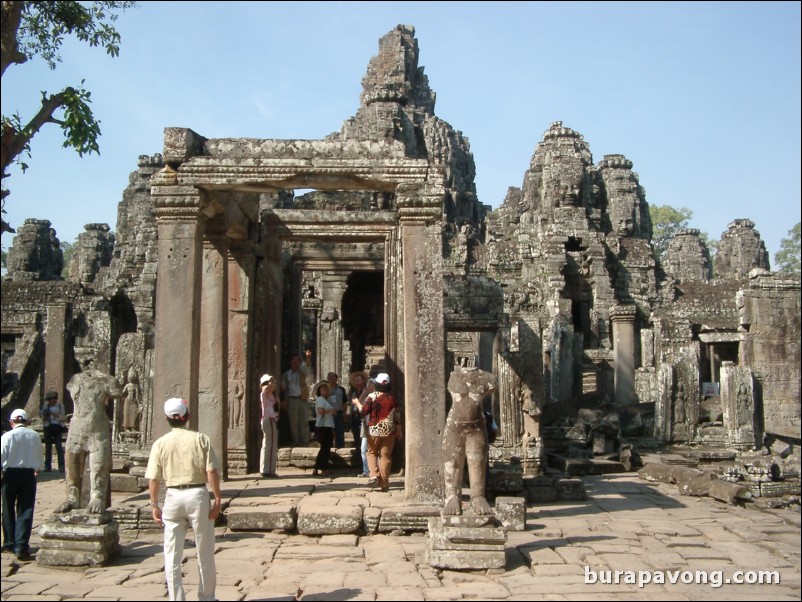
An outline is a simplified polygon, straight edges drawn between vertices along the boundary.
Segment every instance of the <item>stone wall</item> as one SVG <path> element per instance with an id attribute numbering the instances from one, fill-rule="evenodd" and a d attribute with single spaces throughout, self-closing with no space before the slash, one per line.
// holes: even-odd
<path id="1" fill-rule="evenodd" d="M 766 432 L 800 438 L 800 283 L 796 277 L 755 270 L 750 275 L 748 286 L 739 292 L 737 300 L 741 333 L 740 354 L 741 363 L 751 368 L 754 372 L 763 406 L 763 414 Z"/>

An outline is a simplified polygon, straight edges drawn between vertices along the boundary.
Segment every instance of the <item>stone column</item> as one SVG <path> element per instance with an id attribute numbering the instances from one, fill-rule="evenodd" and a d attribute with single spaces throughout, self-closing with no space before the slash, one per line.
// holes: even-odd
<path id="1" fill-rule="evenodd" d="M 342 328 L 342 301 L 347 285 L 348 273 L 340 272 L 325 272 L 322 277 L 322 288 L 321 293 L 323 304 L 320 320 L 320 338 L 319 343 L 320 349 L 318 378 L 323 380 L 330 371 L 338 373 L 343 383 L 343 376 L 340 372 L 342 363 L 343 335 Z"/>
<path id="2" fill-rule="evenodd" d="M 250 422 L 248 410 L 249 403 L 255 394 L 255 386 L 259 384 L 251 382 L 259 376 L 252 375 L 250 365 L 252 344 L 251 329 L 251 320 L 253 304 L 252 286 L 255 272 L 255 260 L 253 254 L 243 247 L 231 247 L 228 259 L 228 382 L 227 386 L 229 411 L 228 426 L 228 467 L 230 472 L 237 474 L 246 474 L 248 467 L 247 457 L 248 453 L 247 435 Z"/>
<path id="3" fill-rule="evenodd" d="M 443 311 L 442 252 L 441 220 L 444 191 L 441 186 L 399 185 L 398 190 L 398 208 L 403 267 L 404 323 L 406 494 L 408 501 L 424 503 L 442 503 L 444 483 L 441 447 L 445 418 L 445 378 L 444 371 L 445 351 Z"/>
<path id="4" fill-rule="evenodd" d="M 227 397 L 228 381 L 228 242 L 224 235 L 221 219 L 208 222 L 203 243 L 202 282 L 200 317 L 201 326 L 199 347 L 200 359 L 198 394 L 198 429 L 210 437 L 214 449 L 221 463 L 221 478 L 227 478 L 228 401 Z"/>
<path id="5" fill-rule="evenodd" d="M 636 403 L 635 382 L 635 327 L 636 307 L 632 305 L 618 305 L 611 311 L 611 318 L 613 330 L 614 348 L 614 381 L 615 401 L 617 405 L 631 405 Z"/>
<path id="6" fill-rule="evenodd" d="M 65 383 L 65 330 L 67 322 L 68 304 L 64 303 L 60 303 L 47 306 L 47 317 L 45 359 L 45 391 L 57 391 L 60 401 L 64 401 Z"/>
<path id="7" fill-rule="evenodd" d="M 199 191 L 193 187 L 178 185 L 177 173 L 168 166 L 153 176 L 151 193 L 158 231 L 158 251 L 155 330 L 154 380 L 152 440 L 167 432 L 169 427 L 163 417 L 163 402 L 169 397 L 181 397 L 190 403 L 192 428 L 197 427 L 199 353 L 202 251 L 202 243 L 205 221 L 202 211 L 203 202 Z"/>

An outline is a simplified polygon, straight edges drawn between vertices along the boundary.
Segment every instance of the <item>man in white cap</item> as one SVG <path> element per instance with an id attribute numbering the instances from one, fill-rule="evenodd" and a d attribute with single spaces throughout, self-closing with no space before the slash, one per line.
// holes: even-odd
<path id="1" fill-rule="evenodd" d="M 214 600 L 216 584 L 214 521 L 221 511 L 221 496 L 219 480 L 219 463 L 208 436 L 188 429 L 189 410 L 185 401 L 179 398 L 171 398 L 164 403 L 164 412 L 171 431 L 153 443 L 145 476 L 149 479 L 149 488 L 153 519 L 159 526 L 164 527 L 164 558 L 169 600 L 186 600 L 183 586 L 181 567 L 185 537 L 189 526 L 193 529 L 197 550 L 199 575 L 198 590 L 199 600 Z M 167 489 L 163 509 L 159 506 L 159 485 L 161 480 L 165 481 Z M 206 484 L 208 480 L 215 498 L 212 506 Z"/>
<path id="2" fill-rule="evenodd" d="M 26 426 L 28 419 L 26 412 L 20 408 L 11 412 L 10 421 L 12 430 L 5 433 L 0 440 L 2 467 L 2 503 L 3 551 L 14 552 L 18 560 L 25 561 L 32 560 L 29 550 L 29 543 L 32 527 L 37 484 L 36 478 L 43 466 L 43 456 L 42 443 L 39 434 Z"/>

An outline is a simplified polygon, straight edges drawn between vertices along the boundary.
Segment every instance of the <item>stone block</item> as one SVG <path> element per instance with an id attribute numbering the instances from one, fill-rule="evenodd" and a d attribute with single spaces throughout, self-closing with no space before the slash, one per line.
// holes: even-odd
<path id="1" fill-rule="evenodd" d="M 363 510 L 363 521 L 367 534 L 372 534 L 376 533 L 381 518 L 382 512 L 381 508 L 370 507 Z"/>
<path id="2" fill-rule="evenodd" d="M 742 501 L 752 499 L 752 493 L 747 486 L 728 482 L 721 480 L 713 480 L 710 485 L 709 496 L 715 499 L 734 505 Z"/>
<path id="3" fill-rule="evenodd" d="M 786 495 L 800 495 L 800 482 L 786 481 L 781 482 L 764 482 L 760 484 L 760 492 L 762 497 L 780 497 Z"/>
<path id="4" fill-rule="evenodd" d="M 410 507 L 396 507 L 383 509 L 381 517 L 378 527 L 378 531 L 384 533 L 391 532 L 397 530 L 425 532 L 428 528 L 429 519 L 432 517 L 440 517 L 441 512 L 440 508 L 421 506 L 412 506 Z"/>
<path id="5" fill-rule="evenodd" d="M 520 462 L 513 463 L 499 462 L 494 462 L 493 466 L 489 467 L 487 474 L 487 490 L 490 492 L 509 492 L 516 493 L 524 490 L 523 475 L 523 468 Z"/>
<path id="6" fill-rule="evenodd" d="M 465 569 L 480 570 L 504 568 L 506 561 L 504 547 L 506 540 L 506 531 L 494 526 L 474 527 L 456 527 L 444 526 L 441 517 L 433 517 L 428 521 L 429 541 L 426 552 L 426 561 L 433 567 L 447 569 Z"/>
<path id="7" fill-rule="evenodd" d="M 560 479 L 556 482 L 556 486 L 559 500 L 568 501 L 579 501 L 587 499 L 587 494 L 583 482 L 579 479 Z"/>
<path id="8" fill-rule="evenodd" d="M 113 474 L 110 475 L 110 487 L 112 492 L 122 492 L 137 493 L 143 490 L 139 483 L 139 477 L 133 476 L 129 474 Z"/>
<path id="9" fill-rule="evenodd" d="M 773 454 L 778 456 L 782 458 L 786 458 L 791 454 L 793 450 L 793 446 L 781 440 L 777 439 L 771 445 L 770 450 Z"/>
<path id="10" fill-rule="evenodd" d="M 310 468 L 314 467 L 316 459 L 319 449 L 315 447 L 297 447 L 291 449 L 290 465 L 302 468 Z"/>
<path id="11" fill-rule="evenodd" d="M 362 508 L 352 506 L 334 506 L 318 507 L 310 505 L 305 505 L 298 511 L 297 528 L 299 533 L 306 535 L 327 535 L 345 533 L 356 533 L 362 526 Z"/>
<path id="12" fill-rule="evenodd" d="M 524 497 L 497 497 L 495 501 L 495 515 L 505 529 L 515 531 L 522 531 L 525 529 L 526 509 L 526 503 Z"/>
<path id="13" fill-rule="evenodd" d="M 253 508 L 242 507 L 236 508 L 228 508 L 227 517 L 228 526 L 231 530 L 256 531 L 281 530 L 293 530 L 296 526 L 297 512 L 295 507 L 290 505 L 272 505 Z"/>
<path id="14" fill-rule="evenodd" d="M 528 500 L 532 503 L 546 503 L 556 501 L 558 498 L 558 494 L 556 486 L 527 486 L 527 492 Z"/>
<path id="15" fill-rule="evenodd" d="M 70 515 L 55 515 L 39 528 L 40 547 L 36 557 L 37 564 L 49 566 L 94 566 L 103 564 L 120 553 L 118 523 L 109 520 L 105 515 L 99 515 L 109 521 L 102 524 L 91 524 L 98 522 L 98 515 L 82 515 L 89 518 L 81 524 L 81 513 L 70 513 Z M 57 520 L 57 516 L 64 516 L 67 520 Z"/>

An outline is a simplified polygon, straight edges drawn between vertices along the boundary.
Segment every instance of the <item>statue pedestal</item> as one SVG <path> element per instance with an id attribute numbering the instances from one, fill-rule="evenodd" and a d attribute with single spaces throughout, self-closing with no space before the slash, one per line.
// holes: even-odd
<path id="1" fill-rule="evenodd" d="M 36 564 L 50 566 L 95 566 L 103 564 L 120 553 L 118 523 L 112 520 L 110 513 L 90 514 L 83 510 L 76 510 L 63 514 L 53 514 L 48 521 L 40 527 L 41 544 L 36 556 Z"/>
<path id="2" fill-rule="evenodd" d="M 445 569 L 480 569 L 505 568 L 505 553 L 504 548 L 507 538 L 506 532 L 492 516 L 478 516 L 471 513 L 467 513 L 459 516 L 435 517 L 429 519 L 429 542 L 426 553 L 426 560 L 433 567 Z"/>

